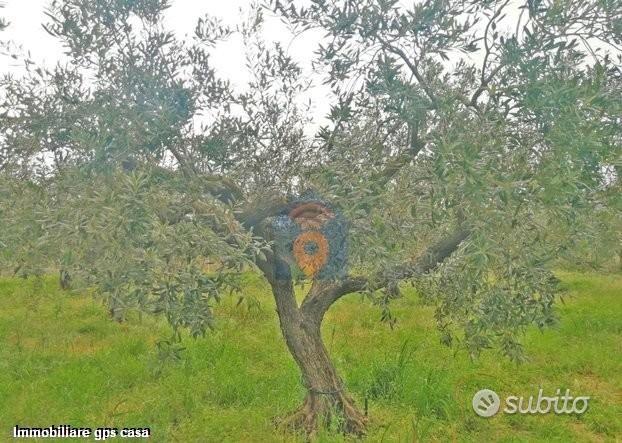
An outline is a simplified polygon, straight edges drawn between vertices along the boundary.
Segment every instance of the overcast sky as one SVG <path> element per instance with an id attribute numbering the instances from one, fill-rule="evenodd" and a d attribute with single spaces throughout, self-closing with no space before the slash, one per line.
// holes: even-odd
<path id="1" fill-rule="evenodd" d="M 3 32 L 2 39 L 9 39 L 30 52 L 35 61 L 53 65 L 63 58 L 63 50 L 58 41 L 47 34 L 40 25 L 48 20 L 44 13 L 51 0 L 0 0 L 0 4 L 4 4 L 5 8 L 0 11 L 0 15 L 10 22 L 9 28 Z M 171 6 L 166 13 L 166 24 L 168 28 L 174 30 L 180 38 L 192 33 L 198 18 L 207 14 L 221 19 L 228 24 L 240 23 L 248 14 L 250 0 L 171 0 Z M 264 37 L 265 41 L 279 41 L 288 52 L 302 66 L 304 74 L 311 77 L 311 61 L 321 37 L 320 31 L 307 32 L 295 38 L 281 21 L 269 11 L 265 11 Z M 219 45 L 212 53 L 212 63 L 220 75 L 239 87 L 243 87 L 247 83 L 248 75 L 244 61 L 244 50 L 239 37 L 234 36 L 226 42 Z M 304 102 L 310 97 L 313 104 L 312 114 L 315 121 L 315 125 L 325 123 L 324 118 L 329 110 L 328 88 L 321 86 L 321 78 L 313 78 L 319 85 L 312 90 L 309 97 L 303 97 Z M 512 0 L 505 10 L 506 16 L 498 28 L 499 31 L 514 30 L 519 16 L 519 6 L 524 5 L 523 0 Z M 0 54 L 0 72 L 18 71 L 22 68 L 17 61 Z M 483 55 L 483 50 L 471 56 L 471 60 L 479 64 Z M 402 6 L 411 7 L 414 0 L 402 0 Z M 450 60 L 455 58 L 450 53 Z"/>
<path id="2" fill-rule="evenodd" d="M 62 49 L 57 40 L 51 37 L 43 30 L 41 23 L 48 21 L 44 13 L 47 6 L 51 0 L 0 0 L 6 6 L 0 13 L 10 22 L 10 26 L 6 32 L 9 38 L 32 52 L 35 59 L 42 60 L 53 64 L 62 57 Z M 173 0 L 171 8 L 166 13 L 166 23 L 168 27 L 176 32 L 180 37 L 193 32 L 197 19 L 207 13 L 220 18 L 227 23 L 232 24 L 239 23 L 245 16 L 244 12 L 248 10 L 249 0 L 205 0 L 201 1 L 191 0 Z M 240 48 L 235 47 L 238 42 L 233 39 L 226 46 L 217 50 L 214 55 L 215 61 L 219 69 L 234 81 L 239 80 L 244 81 L 243 56 Z M 296 46 L 293 53 L 300 53 L 301 49 L 312 51 L 315 43 L 308 38 L 293 40 L 286 27 L 275 17 L 267 14 L 267 25 L 265 31 L 265 39 L 279 41 Z M 240 7 L 243 11 L 240 15 Z M 304 60 L 304 56 L 299 59 Z"/>
<path id="3" fill-rule="evenodd" d="M 6 6 L 0 11 L 0 15 L 10 22 L 10 27 L 3 34 L 3 38 L 8 39 L 29 51 L 35 60 L 52 66 L 63 59 L 63 49 L 59 42 L 44 31 L 41 25 L 48 20 L 44 13 L 51 0 L 0 0 Z M 220 18 L 227 24 L 238 24 L 247 16 L 249 0 L 172 0 L 172 5 L 166 15 L 166 26 L 177 33 L 178 37 L 182 37 L 193 32 L 197 19 L 206 14 Z M 292 57 L 300 63 L 307 75 L 311 74 L 310 60 L 319 40 L 319 34 L 307 33 L 302 37 L 294 38 L 285 25 L 267 10 L 265 16 L 264 37 L 266 41 L 280 41 Z M 244 52 L 240 39 L 234 36 L 224 43 L 220 44 L 212 53 L 212 63 L 221 76 L 231 81 L 234 85 L 242 86 L 247 82 L 248 74 L 244 65 Z M 313 90 L 312 95 L 314 106 L 313 112 L 317 120 L 322 120 L 328 111 L 329 106 L 326 98 L 327 90 L 319 87 Z M 18 72 L 23 68 L 18 61 L 0 55 L 0 72 Z"/>

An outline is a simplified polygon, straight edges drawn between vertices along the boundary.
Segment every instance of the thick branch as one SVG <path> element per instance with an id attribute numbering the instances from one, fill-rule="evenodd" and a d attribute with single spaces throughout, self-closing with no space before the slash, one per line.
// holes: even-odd
<path id="1" fill-rule="evenodd" d="M 248 229 L 252 228 L 256 228 L 266 219 L 270 217 L 275 216 L 282 212 L 287 205 L 287 200 L 284 196 L 274 195 L 262 200 L 252 202 L 244 206 L 236 215 L 236 219 Z"/>
<path id="2" fill-rule="evenodd" d="M 239 202 L 244 199 L 244 192 L 234 181 L 226 177 L 215 175 L 209 175 L 201 174 L 193 163 L 187 160 L 183 153 L 177 147 L 169 146 L 169 150 L 177 161 L 179 168 L 183 175 L 191 179 L 198 178 L 202 181 L 203 190 L 211 195 L 218 200 L 227 204 L 235 202 Z"/>
<path id="3" fill-rule="evenodd" d="M 432 245 L 420 256 L 413 262 L 409 262 L 390 271 L 381 273 L 372 278 L 360 276 L 348 277 L 339 281 L 330 282 L 314 281 L 312 288 L 302 304 L 301 309 L 304 314 L 320 322 L 324 314 L 330 307 L 334 303 L 344 295 L 365 290 L 379 290 L 394 282 L 422 275 L 432 270 L 456 251 L 469 234 L 468 230 L 461 228 L 452 234 Z"/>
<path id="4" fill-rule="evenodd" d="M 280 282 L 290 282 L 287 284 L 292 284 L 291 271 L 289 265 L 285 261 L 272 251 L 264 251 L 265 259 L 261 258 L 257 258 L 256 263 L 258 268 L 273 287 L 278 286 Z"/>
<path id="5" fill-rule="evenodd" d="M 403 167 L 410 163 L 412 160 L 416 158 L 420 151 L 424 148 L 425 144 L 422 140 L 420 140 L 416 129 L 412 127 L 409 139 L 409 146 L 407 151 L 396 155 L 394 157 L 387 161 L 385 167 L 374 176 L 370 181 L 377 184 L 381 187 L 383 187 L 394 178 L 393 177 L 399 173 Z"/>
<path id="6" fill-rule="evenodd" d="M 213 175 L 208 176 L 202 176 L 204 189 L 216 199 L 228 204 L 229 203 L 238 202 L 244 198 L 243 192 L 237 184 L 231 180 L 225 177 Z"/>

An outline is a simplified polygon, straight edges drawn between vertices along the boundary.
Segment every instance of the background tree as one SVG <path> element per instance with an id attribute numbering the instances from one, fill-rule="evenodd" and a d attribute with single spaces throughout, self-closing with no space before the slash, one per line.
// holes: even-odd
<path id="1" fill-rule="evenodd" d="M 405 280 L 417 285 L 422 295 L 437 306 L 436 318 L 445 343 L 463 347 L 473 355 L 495 346 L 514 359 L 522 357 L 518 336 L 529 325 L 545 326 L 555 321 L 552 310 L 556 286 L 549 267 L 584 233 L 589 211 L 601 208 L 607 227 L 619 216 L 620 156 L 620 71 L 611 58 L 619 55 L 621 10 L 617 2 L 528 2 L 519 6 L 520 20 L 510 29 L 500 30 L 509 2 L 426 1 L 406 9 L 394 1 L 313 1 L 309 7 L 282 1 L 271 4 L 296 31 L 319 27 L 328 35 L 315 60 L 333 91 L 332 123 L 312 139 L 305 137 L 306 113 L 296 103 L 307 87 L 299 67 L 279 45 L 268 46 L 257 37 L 264 19 L 259 8 L 238 27 L 230 28 L 209 17 L 199 19 L 193 38 L 182 42 L 162 26 L 168 1 L 56 0 L 50 5 L 46 30 L 64 44 L 69 62 L 49 70 L 27 63 L 25 77 L 2 79 L 0 167 L 3 177 L 0 210 L 13 239 L 1 256 L 8 264 L 20 247 L 36 262 L 63 268 L 78 286 L 93 286 L 107 299 L 115 317 L 128 308 L 165 315 L 177 333 L 185 326 L 198 336 L 212 324 L 210 305 L 230 290 L 241 290 L 237 276 L 249 266 L 260 271 L 271 285 L 285 342 L 299 367 L 308 392 L 301 407 L 282 422 L 310 433 L 333 420 L 346 432 L 363 433 L 366 421 L 334 368 L 322 340 L 321 325 L 325 312 L 344 295 L 361 291 L 382 308 L 382 319 L 395 323 L 388 306 Z M 280 225 L 300 203 L 308 204 L 305 223 L 342 213 L 348 223 L 349 270 L 326 276 L 298 269 L 290 257 L 294 244 L 281 244 Z M 233 32 L 239 32 L 246 42 L 252 79 L 247 90 L 237 92 L 210 67 L 209 48 Z M 36 229 L 18 232 L 23 213 L 16 212 L 16 192 L 8 186 L 33 187 L 38 191 L 28 200 Z M 300 301 L 293 290 L 298 280 L 311 280 L 311 287 Z M 217 270 L 206 272 L 204 258 L 218 258 Z"/>
<path id="2" fill-rule="evenodd" d="M 1 31 L 7 28 L 9 24 L 4 18 L 0 18 L 0 31 Z M 0 3 L 0 9 L 4 8 L 5 5 L 2 3 Z"/>

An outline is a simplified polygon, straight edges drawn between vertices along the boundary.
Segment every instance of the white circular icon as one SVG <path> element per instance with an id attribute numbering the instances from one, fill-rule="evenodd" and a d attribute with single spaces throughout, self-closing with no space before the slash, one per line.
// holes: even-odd
<path id="1" fill-rule="evenodd" d="M 475 394 L 472 400 L 473 411 L 474 410 L 476 414 L 482 417 L 490 417 L 496 414 L 500 407 L 500 399 L 498 395 L 493 391 L 489 389 L 482 389 Z"/>

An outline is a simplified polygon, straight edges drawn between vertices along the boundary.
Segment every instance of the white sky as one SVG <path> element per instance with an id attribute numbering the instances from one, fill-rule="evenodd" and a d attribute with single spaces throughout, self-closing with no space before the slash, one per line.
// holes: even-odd
<path id="1" fill-rule="evenodd" d="M 0 10 L 0 16 L 10 22 L 10 27 L 3 32 L 2 37 L 22 47 L 24 51 L 29 51 L 35 61 L 52 66 L 63 59 L 63 49 L 58 40 L 46 33 L 40 24 L 49 21 L 44 12 L 51 0 L 0 0 L 0 4 L 4 4 L 4 8 Z M 221 19 L 227 24 L 240 23 L 248 14 L 249 0 L 172 0 L 166 15 L 166 25 L 181 38 L 193 32 L 198 18 L 207 14 Z M 311 59 L 319 41 L 319 35 L 307 32 L 304 36 L 295 38 L 278 18 L 269 11 L 265 11 L 264 39 L 268 42 L 278 40 L 288 51 L 289 55 L 299 62 L 307 76 L 311 74 Z M 245 67 L 244 51 L 240 38 L 234 36 L 226 42 L 219 44 L 212 52 L 212 63 L 222 77 L 227 79 L 237 86 L 243 87 L 248 79 L 248 73 Z M 316 124 L 325 117 L 329 109 L 329 104 L 326 98 L 329 91 L 319 85 L 312 91 L 313 113 Z M 19 72 L 23 66 L 16 60 L 0 55 L 0 72 Z"/>
<path id="2" fill-rule="evenodd" d="M 9 28 L 2 33 L 2 38 L 10 40 L 29 51 L 35 61 L 53 65 L 63 58 L 63 50 L 58 41 L 50 36 L 43 30 L 41 23 L 48 21 L 43 12 L 51 0 L 0 0 L 5 6 L 0 12 L 0 17 L 6 18 L 10 23 Z M 250 0 L 173 0 L 166 16 L 167 27 L 175 31 L 180 38 L 193 32 L 197 19 L 206 14 L 220 18 L 226 23 L 232 25 L 240 22 L 247 17 Z M 282 22 L 269 11 L 265 11 L 264 39 L 268 42 L 279 41 L 288 52 L 301 66 L 305 75 L 311 76 L 311 60 L 321 38 L 320 31 L 307 32 L 295 39 Z M 212 54 L 212 63 L 220 75 L 239 87 L 243 87 L 247 83 L 248 75 L 244 61 L 244 50 L 239 37 L 234 37 L 216 47 Z M 314 80 L 317 84 L 308 97 L 301 97 L 305 101 L 310 98 L 312 103 L 312 114 L 315 125 L 325 123 L 324 118 L 329 110 L 328 88 L 321 85 L 321 79 L 316 75 Z M 507 15 L 498 30 L 513 30 L 518 19 L 520 6 L 524 2 L 517 0 L 513 0 L 505 11 Z M 21 68 L 17 60 L 0 55 L 0 73 L 9 71 L 18 72 Z M 483 51 L 479 51 L 470 58 L 476 62 L 483 57 Z M 413 0 L 403 0 L 401 5 L 411 8 Z"/>

